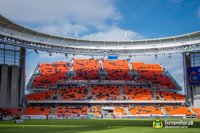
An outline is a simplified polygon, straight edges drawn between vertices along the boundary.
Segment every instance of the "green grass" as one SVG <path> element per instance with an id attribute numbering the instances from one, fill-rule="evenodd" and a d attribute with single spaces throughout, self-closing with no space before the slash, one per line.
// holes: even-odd
<path id="1" fill-rule="evenodd" d="M 182 129 L 166 129 L 168 128 L 156 129 L 152 128 L 152 125 L 153 119 L 149 119 L 147 120 L 143 119 L 121 120 L 91 120 L 87 119 L 77 120 L 70 120 L 64 119 L 66 120 L 25 120 L 24 123 L 16 124 L 12 121 L 0 121 L 0 133 L 156 133 L 154 132 L 163 133 L 200 133 L 200 120 L 194 120 L 194 126 L 190 128 Z"/>

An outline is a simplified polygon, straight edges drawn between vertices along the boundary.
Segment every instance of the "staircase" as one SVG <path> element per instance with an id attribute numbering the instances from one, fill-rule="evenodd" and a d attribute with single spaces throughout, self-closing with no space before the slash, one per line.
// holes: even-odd
<path id="1" fill-rule="evenodd" d="M 160 108 L 162 113 L 164 114 L 162 115 L 167 115 L 167 114 L 163 108 L 162 106 L 161 108 Z"/>
<path id="2" fill-rule="evenodd" d="M 92 94 L 92 89 L 90 84 L 88 87 L 88 94 Z"/>
<path id="3" fill-rule="evenodd" d="M 70 68 L 68 72 L 67 71 L 68 75 L 67 73 L 68 77 L 68 80 L 72 80 L 72 77 L 76 75 L 77 74 L 73 71 L 74 63 L 74 59 L 72 59 L 70 63 Z"/>
<path id="4" fill-rule="evenodd" d="M 153 98 L 155 101 L 156 99 L 157 101 L 156 96 L 159 96 L 159 100 L 163 100 L 159 94 L 157 92 L 158 88 L 154 87 L 152 87 L 152 92 Z M 160 88 L 160 90 L 161 90 L 161 89 Z"/>
<path id="5" fill-rule="evenodd" d="M 50 100 L 53 100 L 53 97 L 56 92 L 56 89 L 53 93 L 53 94 L 50 95 Z"/>
<path id="6" fill-rule="evenodd" d="M 152 96 L 154 100 L 157 100 L 156 96 L 159 96 L 159 99 L 160 101 L 161 99 L 160 95 L 158 95 L 156 91 L 157 89 L 152 87 Z"/>
<path id="7" fill-rule="evenodd" d="M 120 94 L 120 96 L 123 95 L 123 87 L 121 86 L 119 86 Z"/>
<path id="8" fill-rule="evenodd" d="M 19 116 L 22 116 L 23 115 L 25 111 L 25 107 L 22 107 L 21 109 L 21 113 L 20 111 Z"/>
<path id="9" fill-rule="evenodd" d="M 188 109 L 192 114 L 196 114 L 192 109 L 188 107 Z"/>
<path id="10" fill-rule="evenodd" d="M 133 71 L 133 68 L 129 60 L 128 63 L 128 64 L 130 71 Z"/>
<path id="11" fill-rule="evenodd" d="M 55 109 L 57 108 L 53 107 L 52 108 L 50 115 L 54 115 L 55 113 Z"/>
<path id="12" fill-rule="evenodd" d="M 103 63 L 101 59 L 99 61 L 100 69 L 103 69 Z"/>
<path id="13" fill-rule="evenodd" d="M 89 86 L 87 86 L 88 93 L 84 95 L 84 99 L 87 100 L 88 100 L 88 94 L 91 94 L 89 88 L 88 90 Z"/>
<path id="14" fill-rule="evenodd" d="M 124 107 L 124 108 L 126 115 L 130 115 L 130 113 L 128 107 Z"/>
<path id="15" fill-rule="evenodd" d="M 99 75 L 101 76 L 102 80 L 105 80 L 105 78 L 107 75 L 107 73 L 103 70 L 104 66 L 103 68 L 103 63 L 101 59 L 99 61 L 100 68 Z"/>
<path id="16" fill-rule="evenodd" d="M 92 95 L 92 88 L 90 84 L 88 87 L 88 94 L 91 94 L 92 96 L 92 98 L 93 100 L 97 98 L 96 97 L 93 93 Z"/>
<path id="17" fill-rule="evenodd" d="M 74 59 L 72 59 L 72 61 L 70 63 L 70 71 L 73 71 L 74 61 Z"/>
<path id="18" fill-rule="evenodd" d="M 138 75 L 139 74 L 135 71 L 134 70 L 134 69 L 131 64 L 129 60 L 128 63 L 128 65 L 130 70 L 129 74 L 131 78 L 137 79 Z"/>
<path id="19" fill-rule="evenodd" d="M 157 89 L 152 88 L 152 96 L 154 100 L 158 100 L 156 98 L 156 93 L 157 95 L 156 90 Z M 159 97 L 159 99 L 160 99 L 160 98 Z"/>
<path id="20" fill-rule="evenodd" d="M 57 89 L 57 100 L 62 100 L 62 96 Z"/>

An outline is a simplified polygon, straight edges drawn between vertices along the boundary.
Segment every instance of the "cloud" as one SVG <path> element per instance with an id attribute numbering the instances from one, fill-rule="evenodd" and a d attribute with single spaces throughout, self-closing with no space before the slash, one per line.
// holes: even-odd
<path id="1" fill-rule="evenodd" d="M 83 25 L 77 24 L 65 23 L 67 24 L 59 24 L 61 25 L 55 24 L 51 24 L 40 26 L 37 27 L 37 29 L 43 32 L 52 34 L 53 35 L 58 35 L 67 37 L 68 36 L 75 37 L 75 33 L 77 32 L 78 33 L 85 33 L 89 31 L 89 29 Z"/>
<path id="2" fill-rule="evenodd" d="M 101 20 L 103 21 L 109 19 L 118 19 L 120 18 L 120 14 L 116 9 L 112 2 L 109 0 L 83 0 L 85 1 L 79 0 L 61 0 L 57 1 L 53 0 L 33 0 L 35 1 L 29 0 L 20 0 L 16 1 L 10 0 L 1 0 L 1 13 L 6 14 L 4 15 L 9 16 L 13 19 L 19 21 L 33 23 L 39 23 L 44 22 L 42 23 L 51 22 L 59 22 L 66 21 L 68 18 L 70 21 L 79 22 L 84 22 L 84 21 L 88 23 L 88 20 Z"/>
<path id="3" fill-rule="evenodd" d="M 73 36 L 73 33 L 78 32 L 80 35 L 85 34 L 91 31 L 97 31 L 106 29 L 110 24 L 114 25 L 122 19 L 120 12 L 116 8 L 114 4 L 111 0 L 58 0 L 60 1 L 52 0 L 19 0 L 15 1 L 11 0 L 1 0 L 0 9 L 1 14 L 19 23 L 24 24 L 40 31 L 52 34 Z"/>
<path id="4" fill-rule="evenodd" d="M 118 28 L 119 27 L 113 27 L 115 28 L 111 28 L 107 30 L 98 32 L 96 33 L 92 33 L 84 36 L 81 38 L 87 39 L 102 40 L 125 40 L 140 39 L 142 38 L 142 36 L 135 32 L 130 30 Z"/>

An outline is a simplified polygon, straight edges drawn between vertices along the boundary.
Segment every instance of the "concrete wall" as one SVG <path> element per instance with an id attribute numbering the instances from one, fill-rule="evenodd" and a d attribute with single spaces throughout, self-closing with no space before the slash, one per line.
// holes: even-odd
<path id="1" fill-rule="evenodd" d="M 19 98 L 19 106 L 23 106 L 25 93 L 25 70 L 26 56 L 26 49 L 25 48 L 21 48 L 20 51 L 20 58 L 21 56 L 20 61 L 20 68 L 19 75 L 20 73 L 20 78 L 19 85 L 20 83 Z"/>
<path id="2" fill-rule="evenodd" d="M 19 105 L 19 77 L 20 79 L 19 74 L 19 68 L 17 66 L 13 66 L 11 69 L 11 76 L 12 74 L 11 79 L 11 88 L 10 97 L 11 95 L 10 100 L 10 107 L 15 107 Z"/>
<path id="3" fill-rule="evenodd" d="M 184 79 L 184 89 L 186 96 L 186 100 L 188 104 L 192 105 L 193 101 L 192 92 L 191 91 L 191 87 L 189 86 L 189 82 L 187 76 L 188 78 L 187 72 L 187 68 L 190 67 L 190 55 L 187 55 L 185 52 L 183 55 L 183 65 Z"/>
<path id="4" fill-rule="evenodd" d="M 19 84 L 20 78 L 19 72 L 20 68 L 18 66 L 14 66 L 2 65 L 0 67 L 0 74 L 1 78 L 0 83 L 0 107 L 6 108 L 19 107 L 19 103 L 20 99 L 19 96 L 20 88 Z"/>
<path id="5" fill-rule="evenodd" d="M 193 87 L 192 91 L 193 93 L 194 107 L 196 107 L 200 108 L 200 87 Z"/>
<path id="6" fill-rule="evenodd" d="M 1 76 L 0 74 L 1 78 L 0 84 L 1 82 L 0 87 L 0 100 L 1 98 L 0 103 L 0 107 L 7 107 L 9 102 L 8 100 L 7 102 L 7 100 L 9 96 L 9 94 L 7 97 L 8 89 L 9 89 L 7 85 L 8 79 L 8 66 L 6 65 L 1 65 Z"/>

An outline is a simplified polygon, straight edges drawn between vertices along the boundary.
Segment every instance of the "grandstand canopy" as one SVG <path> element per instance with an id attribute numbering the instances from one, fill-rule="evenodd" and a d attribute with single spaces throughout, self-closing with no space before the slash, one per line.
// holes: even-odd
<path id="1" fill-rule="evenodd" d="M 90 55 L 148 55 L 155 54 L 153 55 L 162 54 L 175 53 L 195 51 L 200 50 L 200 32 L 195 32 L 182 35 L 168 37 L 162 38 L 149 39 L 133 40 L 126 40 L 122 41 L 114 40 L 113 41 L 109 40 L 89 40 L 77 38 L 62 37 L 43 33 L 36 31 L 32 30 L 17 24 L 9 20 L 3 16 L 0 16 L 0 42 L 27 48 L 38 50 L 46 51 L 50 53 L 56 52 L 57 53 L 73 54 Z"/>

